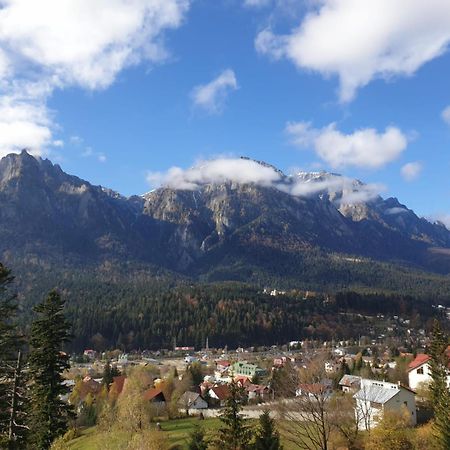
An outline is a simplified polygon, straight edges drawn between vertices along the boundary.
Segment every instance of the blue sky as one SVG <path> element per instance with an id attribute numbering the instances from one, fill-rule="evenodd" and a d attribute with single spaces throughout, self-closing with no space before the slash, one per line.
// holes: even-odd
<path id="1" fill-rule="evenodd" d="M 395 196 L 420 214 L 447 219 L 450 215 L 450 116 L 442 113 L 450 103 L 449 77 L 450 7 L 447 0 L 389 0 L 194 0 L 58 0 L 43 0 L 33 7 L 23 0 L 0 1 L 0 86 L 3 92 L 0 107 L 0 155 L 25 147 L 60 164 L 63 169 L 96 184 L 106 185 L 128 196 L 150 190 L 149 179 L 168 180 L 166 171 L 175 165 L 185 170 L 200 160 L 244 155 L 271 163 L 289 173 L 294 167 L 306 170 L 329 170 L 378 185 L 384 196 Z"/>

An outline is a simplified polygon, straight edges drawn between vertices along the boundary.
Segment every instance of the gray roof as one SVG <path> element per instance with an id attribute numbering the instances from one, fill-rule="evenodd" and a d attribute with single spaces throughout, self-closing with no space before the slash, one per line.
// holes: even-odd
<path id="1" fill-rule="evenodd" d="M 199 393 L 188 391 L 181 396 L 179 402 L 181 402 L 184 404 L 189 404 L 189 405 L 193 403 L 200 397 L 201 397 Z"/>
<path id="2" fill-rule="evenodd" d="M 361 380 L 361 378 L 360 376 L 348 375 L 347 374 L 343 376 L 339 382 L 339 385 L 343 386 L 347 386 L 350 387 L 355 384 L 360 384 Z"/>
<path id="3" fill-rule="evenodd" d="M 399 393 L 399 389 L 385 387 L 374 385 L 362 387 L 354 396 L 354 398 L 359 400 L 368 401 L 381 404 L 385 404 L 387 402 Z"/>

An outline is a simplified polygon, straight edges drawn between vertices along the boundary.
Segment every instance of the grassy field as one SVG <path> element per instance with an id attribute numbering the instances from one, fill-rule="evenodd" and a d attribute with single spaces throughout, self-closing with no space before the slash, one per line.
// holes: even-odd
<path id="1" fill-rule="evenodd" d="M 219 419 L 207 419 L 200 421 L 196 418 L 187 418 L 161 422 L 161 426 L 162 432 L 166 434 L 172 447 L 178 446 L 185 448 L 189 435 L 196 424 L 200 423 L 210 437 L 214 436 L 221 423 Z M 105 435 L 98 433 L 96 427 L 92 427 L 82 431 L 82 435 L 67 444 L 67 449 L 74 450 L 101 450 L 109 447 L 105 442 Z M 283 442 L 285 450 L 291 450 L 292 448 L 288 443 Z M 254 423 L 256 426 L 256 421 L 249 421 L 249 424 Z"/>
<path id="2" fill-rule="evenodd" d="M 212 436 L 216 430 L 220 427 L 220 423 L 219 419 L 207 419 L 201 422 L 196 418 L 187 418 L 161 422 L 161 431 L 167 435 L 171 446 L 182 446 L 186 443 L 191 432 L 196 424 L 200 423 L 208 433 Z M 104 435 L 98 433 L 96 427 L 92 427 L 82 431 L 82 435 L 67 444 L 67 448 L 71 450 L 99 450 L 105 448 Z"/>

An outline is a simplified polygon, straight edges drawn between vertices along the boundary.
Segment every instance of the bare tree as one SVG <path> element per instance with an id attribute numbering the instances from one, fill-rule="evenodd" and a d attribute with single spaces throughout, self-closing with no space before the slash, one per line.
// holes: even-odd
<path id="1" fill-rule="evenodd" d="M 365 418 L 360 416 L 361 411 L 355 408 L 356 404 L 352 393 L 337 393 L 332 397 L 330 405 L 331 415 L 331 423 L 344 440 L 349 450 L 355 450 L 361 447 L 358 444 L 361 436 L 361 428 L 360 426 L 361 422 L 365 422 Z"/>
<path id="2" fill-rule="evenodd" d="M 319 357 L 309 363 L 307 367 L 291 373 L 290 377 L 285 378 L 285 386 L 286 392 L 295 392 L 295 396 L 282 400 L 279 404 L 280 427 L 283 431 L 286 440 L 304 450 L 328 450 L 330 437 L 333 425 L 331 419 L 331 386 L 327 383 L 323 357 Z"/>

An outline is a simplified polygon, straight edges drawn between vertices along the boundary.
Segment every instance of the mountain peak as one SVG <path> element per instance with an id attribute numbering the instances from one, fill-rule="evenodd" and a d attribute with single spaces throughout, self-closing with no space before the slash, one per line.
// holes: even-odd
<path id="1" fill-rule="evenodd" d="M 240 156 L 240 158 L 241 160 L 252 161 L 260 165 L 260 166 L 272 169 L 277 173 L 283 178 L 285 177 L 285 174 L 279 169 L 275 166 L 271 164 L 261 160 L 257 160 L 246 156 Z"/>

